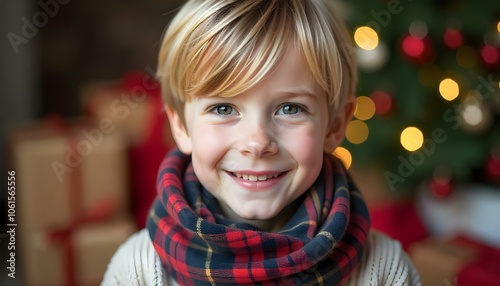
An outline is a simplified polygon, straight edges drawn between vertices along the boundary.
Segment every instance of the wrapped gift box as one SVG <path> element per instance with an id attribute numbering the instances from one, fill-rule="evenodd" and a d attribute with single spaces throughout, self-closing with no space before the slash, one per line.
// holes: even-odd
<path id="1" fill-rule="evenodd" d="M 23 221 L 19 226 L 23 231 L 29 233 L 38 232 L 49 227 L 68 225 L 76 211 L 80 215 L 88 213 L 99 204 L 112 203 L 113 216 L 121 216 L 129 213 L 129 201 L 128 192 L 129 188 L 128 173 L 129 169 L 126 148 L 121 133 L 115 132 L 106 134 L 102 132 L 102 139 L 95 137 L 92 143 L 87 134 L 96 133 L 99 128 L 93 125 L 74 125 L 64 130 L 44 124 L 40 124 L 35 127 L 30 127 L 19 131 L 13 134 L 11 143 L 13 166 L 16 171 L 19 191 L 17 195 L 20 210 L 19 219 Z"/>
<path id="2" fill-rule="evenodd" d="M 409 253 L 420 275 L 422 281 L 422 285 L 436 286 L 447 285 L 456 285 L 458 275 L 462 268 L 475 259 L 476 254 L 472 248 L 447 241 L 443 241 L 434 239 L 429 239 L 412 244 L 409 249 Z"/>
<path id="3" fill-rule="evenodd" d="M 160 86 L 150 74 L 132 72 L 124 76 L 122 80 L 94 82 L 86 84 L 81 93 L 82 103 L 86 112 L 93 121 L 97 123 L 109 120 L 115 123 L 117 129 L 126 134 L 129 146 L 129 157 L 131 169 L 131 189 L 132 207 L 137 226 L 142 229 L 145 225 L 146 219 L 151 204 L 156 195 L 156 178 L 161 161 L 166 154 L 175 144 L 171 134 L 170 127 L 164 109 L 163 103 L 160 94 Z"/>
<path id="4" fill-rule="evenodd" d="M 131 218 L 114 219 L 114 220 L 84 225 L 70 233 L 66 233 L 67 237 L 53 237 L 50 232 L 40 232 L 30 236 L 23 250 L 29 254 L 28 262 L 23 269 L 26 285 L 33 286 L 49 286 L 63 285 L 67 286 L 74 285 L 82 286 L 99 285 L 103 277 L 110 259 L 117 249 L 135 230 L 135 224 Z"/>
<path id="5" fill-rule="evenodd" d="M 67 123 L 58 117 L 58 120 L 51 120 L 18 130 L 11 137 L 11 164 L 16 171 L 17 181 L 16 204 L 17 241 L 23 272 L 30 285 L 70 285 L 66 284 L 53 284 L 45 281 L 55 281 L 52 271 L 62 271 L 58 265 L 50 265 L 44 245 L 36 237 L 52 236 L 57 232 L 67 239 L 76 235 L 75 242 L 78 242 L 80 235 L 87 239 L 89 231 L 81 233 L 81 229 L 130 215 L 129 182 L 129 170 L 126 146 L 122 134 L 106 125 L 84 124 L 80 119 L 73 123 Z M 118 233 L 112 245 L 104 240 L 102 247 L 110 250 L 103 259 L 109 261 L 109 253 L 130 234 L 128 230 L 127 235 Z M 92 275 L 85 271 L 84 275 L 92 277 L 103 275 L 101 271 Z M 39 270 L 48 265 L 54 270 Z M 101 247 L 95 242 L 92 247 Z M 61 257 L 57 257 L 57 261 L 64 261 Z M 60 247 L 57 242 L 52 247 Z M 74 259 L 81 259 L 76 255 Z"/>

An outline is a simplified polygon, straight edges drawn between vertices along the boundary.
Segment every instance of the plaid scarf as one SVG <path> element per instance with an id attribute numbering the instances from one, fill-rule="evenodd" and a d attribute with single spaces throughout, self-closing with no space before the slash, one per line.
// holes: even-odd
<path id="1" fill-rule="evenodd" d="M 359 192 L 353 184 L 342 165 L 334 156 L 325 154 L 322 170 L 314 185 L 299 198 L 300 205 L 287 224 L 277 233 L 263 232 L 246 223 L 235 223 L 224 217 L 215 199 L 199 182 L 193 171 L 190 156 L 183 155 L 179 150 L 173 150 L 165 158 L 160 168 L 157 183 L 158 195 L 152 206 L 147 225 L 148 231 L 155 248 L 168 274 L 181 285 L 337 285 L 347 280 L 356 268 L 363 255 L 369 229 L 369 217 L 367 208 Z"/>

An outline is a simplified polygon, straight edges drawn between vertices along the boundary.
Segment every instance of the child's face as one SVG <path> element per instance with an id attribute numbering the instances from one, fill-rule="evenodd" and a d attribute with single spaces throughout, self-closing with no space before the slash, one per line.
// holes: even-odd
<path id="1" fill-rule="evenodd" d="M 290 48 L 282 62 L 273 73 L 248 91 L 230 98 L 210 97 L 199 97 L 185 104 L 185 118 L 187 133 L 176 114 L 169 113 L 175 138 L 180 149 L 185 153 L 192 153 L 192 160 L 195 172 L 203 186 L 215 196 L 224 207 L 228 207 L 242 219 L 261 220 L 275 217 L 278 213 L 302 194 L 312 185 L 318 176 L 323 163 L 323 152 L 339 144 L 342 136 L 336 133 L 343 132 L 343 128 L 329 126 L 329 113 L 326 95 L 317 86 L 301 53 L 296 49 Z"/>

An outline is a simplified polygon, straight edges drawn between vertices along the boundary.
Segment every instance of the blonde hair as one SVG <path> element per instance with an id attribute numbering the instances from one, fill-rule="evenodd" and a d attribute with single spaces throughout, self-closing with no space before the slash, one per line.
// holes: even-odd
<path id="1" fill-rule="evenodd" d="M 164 35 L 159 54 L 158 76 L 162 86 L 162 93 L 165 104 L 171 106 L 183 117 L 184 103 L 198 96 L 210 96 L 231 97 L 242 93 L 256 84 L 272 71 L 277 65 L 290 44 L 298 44 L 304 55 L 312 75 L 318 84 L 326 93 L 331 113 L 341 106 L 347 96 L 354 95 L 357 76 L 356 66 L 354 61 L 350 34 L 339 17 L 334 13 L 334 9 L 323 0 L 188 0 L 173 19 Z"/>

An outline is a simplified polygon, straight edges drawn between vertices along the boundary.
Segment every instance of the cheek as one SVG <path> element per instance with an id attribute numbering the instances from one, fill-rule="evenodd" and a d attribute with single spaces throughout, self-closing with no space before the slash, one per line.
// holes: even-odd
<path id="1" fill-rule="evenodd" d="M 197 128 L 194 128 L 192 133 L 193 151 L 193 163 L 200 169 L 205 169 L 205 172 L 210 172 L 215 170 L 215 168 L 219 163 L 221 159 L 227 151 L 230 143 L 229 141 L 231 134 L 228 132 L 219 128 L 209 126 L 201 124 L 193 126 L 201 126 Z"/>
<path id="2" fill-rule="evenodd" d="M 288 140 L 286 148 L 284 147 L 296 163 L 297 170 L 294 178 L 296 186 L 296 194 L 301 194 L 315 182 L 321 170 L 323 162 L 323 136 L 319 128 L 310 128 L 299 134 L 295 134 L 295 139 Z"/>
<path id="3" fill-rule="evenodd" d="M 312 127 L 304 128 L 292 133 L 294 135 L 291 136 L 283 143 L 288 152 L 294 157 L 299 164 L 313 165 L 318 162 L 318 158 L 322 158 L 323 154 L 323 150 L 324 134 L 320 132 L 321 128 L 315 128 L 315 126 L 310 126 Z"/>
<path id="4" fill-rule="evenodd" d="M 197 148 L 199 150 L 210 150 L 217 149 L 221 142 L 224 135 L 217 131 L 217 129 L 207 128 L 198 128 L 193 131 L 192 137 L 193 143 Z"/>

